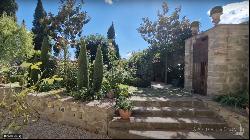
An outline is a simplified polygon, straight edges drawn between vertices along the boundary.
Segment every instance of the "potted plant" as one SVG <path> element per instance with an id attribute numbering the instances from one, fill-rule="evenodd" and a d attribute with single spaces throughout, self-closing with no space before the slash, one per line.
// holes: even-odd
<path id="1" fill-rule="evenodd" d="M 191 27 L 192 35 L 197 35 L 199 31 L 200 22 L 198 21 L 194 21 L 191 23 Z"/>
<path id="2" fill-rule="evenodd" d="M 132 112 L 131 109 L 132 111 L 133 105 L 132 107 L 132 102 L 125 97 L 122 96 L 118 98 L 116 103 L 117 109 L 118 107 L 119 114 L 122 119 L 129 119 L 130 115 L 131 117 Z"/>
<path id="3" fill-rule="evenodd" d="M 216 26 L 220 21 L 220 17 L 223 13 L 223 8 L 220 6 L 216 6 L 213 8 L 212 9 L 210 12 L 210 18 L 211 16 L 213 20 L 212 21 Z"/>

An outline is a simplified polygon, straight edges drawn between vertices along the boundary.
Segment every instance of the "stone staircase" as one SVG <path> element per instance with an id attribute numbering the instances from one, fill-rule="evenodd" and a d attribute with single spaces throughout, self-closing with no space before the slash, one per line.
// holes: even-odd
<path id="1" fill-rule="evenodd" d="M 229 130 L 225 122 L 220 118 L 213 112 L 207 108 L 205 104 L 201 101 L 197 99 L 190 97 L 168 98 L 152 97 L 147 97 L 133 96 L 131 99 L 135 106 L 132 112 L 132 115 L 129 120 L 124 120 L 120 119 L 118 113 L 109 124 L 108 134 L 111 138 L 120 139 L 180 139 L 178 138 L 187 139 L 238 139 L 242 137 L 234 135 Z"/>

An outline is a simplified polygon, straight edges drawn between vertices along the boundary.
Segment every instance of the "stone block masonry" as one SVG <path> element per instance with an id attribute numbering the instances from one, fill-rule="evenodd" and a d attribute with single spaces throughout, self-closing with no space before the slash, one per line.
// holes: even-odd
<path id="1" fill-rule="evenodd" d="M 30 94 L 28 97 L 28 101 L 37 109 L 43 118 L 48 119 L 53 122 L 56 122 L 69 125 L 80 127 L 91 132 L 93 132 L 99 134 L 107 134 L 108 128 L 108 122 L 112 119 L 114 112 L 114 102 L 109 100 L 96 100 L 88 102 L 83 102 L 74 100 L 72 97 L 60 95 L 58 94 L 52 95 L 50 94 L 49 93 L 47 97 L 46 94 Z M 39 102 L 38 104 L 36 103 Z"/>
<path id="2" fill-rule="evenodd" d="M 217 95 L 233 93 L 237 93 L 238 91 L 248 89 L 249 77 L 249 25 L 227 24 L 220 24 L 208 30 L 190 38 L 185 41 L 185 88 L 192 91 L 193 63 L 193 46 L 197 39 L 207 36 L 208 38 L 208 54 L 207 91 L 207 95 Z"/>
<path id="3" fill-rule="evenodd" d="M 112 119 L 114 112 L 114 101 L 108 100 L 96 100 L 88 102 L 76 101 L 72 97 L 64 95 L 65 90 L 61 89 L 60 90 L 38 93 L 32 93 L 28 94 L 27 98 L 27 102 L 33 107 L 37 110 L 41 118 L 49 120 L 53 122 L 79 127 L 91 132 L 98 134 L 102 134 L 107 135 L 108 129 L 108 122 Z M 9 88 L 2 88 L 0 91 L 0 96 L 2 100 L 4 95 L 9 94 Z"/>

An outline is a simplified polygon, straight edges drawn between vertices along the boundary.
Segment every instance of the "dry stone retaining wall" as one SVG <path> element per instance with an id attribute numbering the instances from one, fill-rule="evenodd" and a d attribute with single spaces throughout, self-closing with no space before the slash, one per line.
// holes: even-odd
<path id="1" fill-rule="evenodd" d="M 75 101 L 72 97 L 63 95 L 64 90 L 60 90 L 47 92 L 37 93 L 32 93 L 28 94 L 27 98 L 27 102 L 39 112 L 41 118 L 51 120 L 49 121 L 80 127 L 91 132 L 99 134 L 107 134 L 108 130 L 108 122 L 112 119 L 114 112 L 114 102 L 109 100 L 96 100 L 88 102 Z M 3 95 L 10 93 L 8 88 L 0 88 L 0 99 L 3 99 Z"/>

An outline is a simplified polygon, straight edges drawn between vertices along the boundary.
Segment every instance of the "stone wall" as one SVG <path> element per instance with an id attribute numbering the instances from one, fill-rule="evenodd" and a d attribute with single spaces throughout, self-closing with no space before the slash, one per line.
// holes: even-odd
<path id="1" fill-rule="evenodd" d="M 225 25 L 221 24 L 214 27 L 207 31 L 192 37 L 186 40 L 185 45 L 185 88 L 191 91 L 192 87 L 192 77 L 193 49 L 193 45 L 197 38 L 202 38 L 200 37 L 208 36 L 208 66 L 207 89 L 207 95 L 217 95 L 237 92 L 239 90 L 246 89 L 248 80 L 248 64 L 249 44 L 248 46 L 249 40 L 249 25 L 233 25 L 229 24 Z"/>
<path id="2" fill-rule="evenodd" d="M 99 134 L 107 134 L 108 130 L 108 122 L 112 119 L 114 112 L 114 102 L 109 100 L 96 100 L 89 102 L 83 102 L 74 100 L 73 98 L 69 96 L 63 95 L 64 90 L 59 90 L 47 92 L 37 93 L 32 93 L 28 94 L 27 98 L 27 102 L 39 112 L 41 118 L 50 120 L 50 121 L 69 125 L 74 126 L 80 127 L 91 132 Z M 0 98 L 2 99 L 3 95 L 11 92 L 5 92 L 10 90 L 8 88 L 2 88 L 0 91 Z"/>

